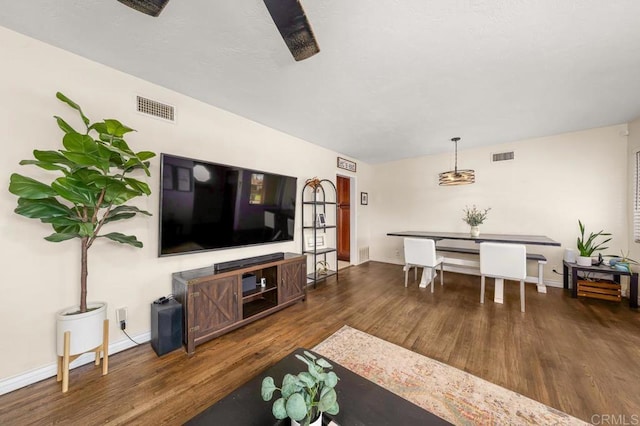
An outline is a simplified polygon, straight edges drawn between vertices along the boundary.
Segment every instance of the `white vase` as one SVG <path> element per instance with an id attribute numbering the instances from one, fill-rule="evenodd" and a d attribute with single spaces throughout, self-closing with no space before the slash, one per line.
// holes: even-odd
<path id="1" fill-rule="evenodd" d="M 592 266 L 592 258 L 587 256 L 578 256 L 576 260 L 576 263 L 581 266 Z"/>
<path id="2" fill-rule="evenodd" d="M 477 238 L 480 234 L 479 227 L 477 226 L 471 226 L 470 233 L 471 237 Z"/>
<path id="3" fill-rule="evenodd" d="M 103 302 L 91 302 L 87 304 L 88 311 L 84 313 L 73 313 L 79 311 L 79 306 L 74 306 L 66 308 L 56 313 L 56 331 L 57 333 L 56 343 L 57 356 L 64 356 L 64 333 L 70 330 L 70 355 L 82 354 L 94 349 L 103 343 L 103 323 L 107 316 L 107 303 Z"/>
<path id="4" fill-rule="evenodd" d="M 311 422 L 309 426 L 321 426 L 322 424 L 322 412 L 315 421 Z M 291 420 L 291 425 L 294 426 L 300 426 L 300 423 L 292 419 Z"/>

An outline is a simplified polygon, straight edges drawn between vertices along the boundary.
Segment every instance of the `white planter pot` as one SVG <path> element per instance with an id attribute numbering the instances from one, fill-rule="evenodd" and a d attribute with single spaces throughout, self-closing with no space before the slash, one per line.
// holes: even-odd
<path id="1" fill-rule="evenodd" d="M 311 422 L 309 426 L 321 426 L 322 424 L 322 414 L 313 422 Z M 291 425 L 294 426 L 300 426 L 300 423 L 292 419 L 291 420 Z"/>
<path id="2" fill-rule="evenodd" d="M 67 315 L 80 310 L 78 305 L 66 308 L 56 313 L 57 355 L 64 356 L 64 333 L 70 330 L 70 355 L 82 354 L 96 348 L 103 343 L 103 323 L 107 316 L 107 303 L 103 302 L 91 302 L 86 305 L 90 311 L 83 313 Z"/>
<path id="3" fill-rule="evenodd" d="M 470 233 L 471 237 L 477 238 L 480 234 L 479 227 L 477 226 L 471 226 Z"/>
<path id="4" fill-rule="evenodd" d="M 578 256 L 576 260 L 576 263 L 581 266 L 592 266 L 592 257 Z"/>

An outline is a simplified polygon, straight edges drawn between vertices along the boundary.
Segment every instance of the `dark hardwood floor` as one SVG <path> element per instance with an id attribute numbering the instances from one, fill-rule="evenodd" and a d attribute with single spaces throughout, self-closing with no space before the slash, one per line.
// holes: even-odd
<path id="1" fill-rule="evenodd" d="M 69 392 L 63 395 L 54 377 L 0 397 L 0 425 L 52 424 L 90 425 L 101 424 L 181 424 L 297 347 L 312 347 L 346 324 L 478 376 L 587 421 L 594 422 L 594 415 L 624 416 L 629 421 L 640 416 L 640 312 L 629 309 L 626 298 L 621 303 L 571 298 L 569 292 L 549 287 L 548 294 L 537 294 L 534 285 L 527 285 L 526 314 L 519 312 L 519 286 L 510 282 L 505 285 L 505 305 L 493 304 L 493 280 L 488 280 L 487 303 L 479 304 L 479 277 L 446 273 L 444 288 L 437 284 L 434 295 L 413 282 L 405 289 L 401 266 L 371 262 L 341 271 L 339 284 L 334 279 L 309 290 L 307 300 L 200 346 L 191 358 L 179 350 L 158 359 L 148 343 L 111 356 L 109 375 L 102 377 L 99 369 L 90 364 L 71 371 Z"/>

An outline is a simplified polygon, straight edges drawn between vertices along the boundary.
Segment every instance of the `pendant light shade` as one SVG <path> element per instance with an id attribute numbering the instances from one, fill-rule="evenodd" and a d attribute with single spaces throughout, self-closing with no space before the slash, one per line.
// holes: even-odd
<path id="1" fill-rule="evenodd" d="M 460 139 L 459 137 L 455 137 L 451 139 L 455 145 L 455 166 L 454 170 L 450 171 L 443 172 L 439 174 L 439 186 L 450 186 L 471 184 L 475 182 L 475 171 L 468 169 L 457 169 L 457 143 Z"/>

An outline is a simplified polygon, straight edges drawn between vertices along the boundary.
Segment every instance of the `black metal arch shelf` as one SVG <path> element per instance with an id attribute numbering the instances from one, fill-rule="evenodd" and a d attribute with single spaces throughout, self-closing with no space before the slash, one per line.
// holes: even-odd
<path id="1" fill-rule="evenodd" d="M 337 216 L 337 190 L 335 184 L 327 179 L 313 179 L 307 181 L 302 190 L 302 221 L 303 225 L 302 252 L 312 259 L 313 271 L 307 275 L 307 283 L 315 286 L 317 282 L 325 280 L 330 277 L 335 276 L 338 280 L 338 267 L 337 248 L 333 246 L 326 246 L 326 244 L 337 244 L 337 228 L 336 224 Z M 318 267 L 324 263 L 330 265 L 326 273 L 321 273 Z M 318 247 L 318 237 L 324 235 L 325 246 Z M 324 225 L 319 220 L 319 215 L 323 215 L 325 219 Z"/>

